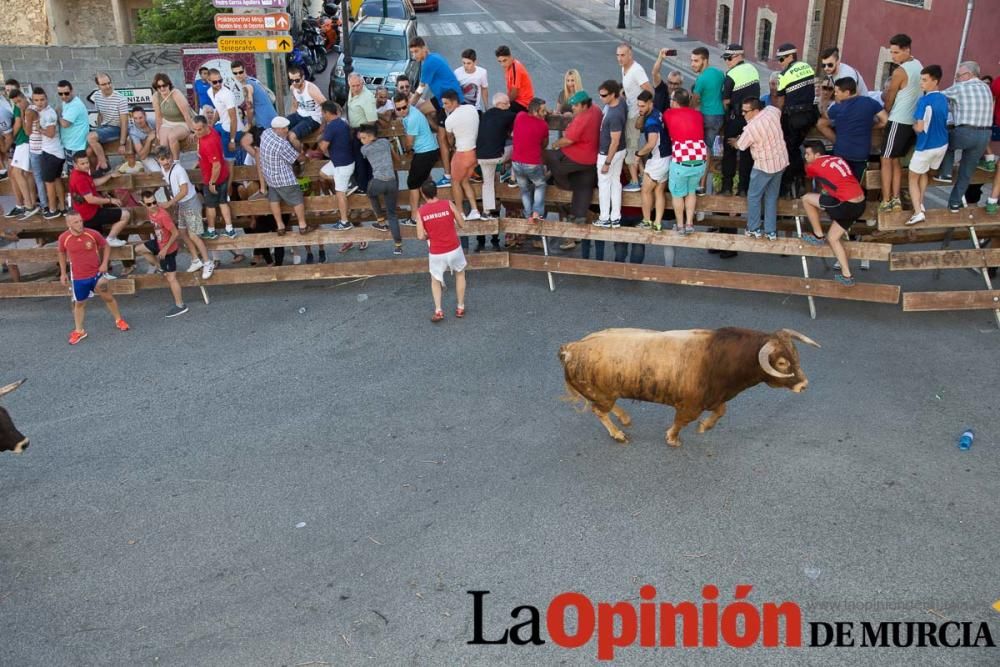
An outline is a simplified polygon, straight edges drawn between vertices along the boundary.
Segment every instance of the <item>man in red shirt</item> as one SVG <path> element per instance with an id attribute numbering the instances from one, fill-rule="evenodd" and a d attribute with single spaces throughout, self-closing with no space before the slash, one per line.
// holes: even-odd
<path id="1" fill-rule="evenodd" d="M 842 274 L 835 277 L 844 286 L 853 286 L 855 282 L 850 271 L 847 254 L 841 240 L 846 237 L 853 223 L 865 213 L 866 207 L 865 195 L 853 173 L 849 164 L 840 157 L 825 155 L 825 146 L 821 141 L 811 140 L 804 143 L 805 173 L 807 179 L 814 179 L 822 187 L 822 193 L 810 193 L 801 198 L 814 234 L 804 233 L 802 239 L 813 245 L 822 245 L 828 241 L 841 267 Z M 832 221 L 828 234 L 824 236 L 820 221 L 820 210 L 827 212 Z"/>
<path id="2" fill-rule="evenodd" d="M 112 247 L 124 246 L 126 242 L 116 237 L 130 222 L 130 211 L 122 207 L 121 201 L 115 198 L 101 197 L 96 186 L 105 184 L 115 174 L 108 174 L 96 179 L 92 177 L 89 159 L 85 151 L 79 151 L 73 155 L 74 167 L 69 176 L 69 191 L 75 212 L 81 217 L 86 228 L 102 233 L 105 225 L 112 225 L 105 242 Z M 109 204 L 114 206 L 105 208 Z"/>
<path id="3" fill-rule="evenodd" d="M 546 179 L 544 171 L 542 154 L 548 144 L 549 132 L 545 99 L 534 98 L 529 102 L 527 111 L 518 113 L 513 124 L 512 137 L 513 150 L 512 157 L 513 173 L 520 188 L 525 216 L 535 223 L 545 218 L 545 201 Z"/>
<path id="4" fill-rule="evenodd" d="M 599 151 L 599 136 L 602 117 L 601 111 L 593 105 L 591 97 L 584 91 L 578 91 L 568 100 L 574 116 L 562 135 L 544 155 L 545 163 L 552 175 L 555 185 L 561 189 L 572 191 L 571 214 L 576 224 L 586 224 L 588 211 L 596 184 L 596 171 L 594 167 Z M 575 248 L 575 241 L 566 238 L 560 245 L 560 249 L 567 250 Z"/>
<path id="5" fill-rule="evenodd" d="M 464 227 L 464 218 L 452 201 L 437 199 L 437 187 L 433 181 L 427 179 L 420 189 L 426 203 L 418 209 L 416 217 L 418 239 L 428 241 L 429 251 L 429 267 L 435 311 L 430 321 L 439 322 L 445 318 L 441 305 L 442 287 L 444 283 L 444 271 L 451 270 L 456 276 L 456 288 L 457 306 L 455 314 L 458 318 L 464 317 L 465 311 L 464 300 L 466 285 L 464 270 L 467 264 L 456 229 L 456 224 L 460 227 Z"/>
<path id="6" fill-rule="evenodd" d="M 524 65 L 519 61 L 512 57 L 510 47 L 506 45 L 502 45 L 496 48 L 495 53 L 498 62 L 504 70 L 508 96 L 511 102 L 511 109 L 516 112 L 526 111 L 530 102 L 534 97 L 533 83 Z"/>
<path id="7" fill-rule="evenodd" d="M 201 237 L 208 240 L 215 240 L 220 235 L 215 231 L 216 209 L 221 210 L 225 225 L 225 236 L 235 239 L 236 233 L 233 227 L 231 210 L 228 203 L 229 189 L 229 168 L 224 156 L 220 134 L 208 123 L 205 116 L 194 116 L 193 122 L 195 134 L 199 141 L 198 158 L 204 186 L 203 199 L 207 215 L 207 230 Z"/>
<path id="8" fill-rule="evenodd" d="M 136 245 L 135 250 L 142 255 L 152 264 L 154 254 L 159 264 L 159 272 L 163 273 L 175 303 L 174 307 L 169 310 L 165 317 L 172 318 L 188 312 L 188 308 L 182 300 L 181 289 L 176 277 L 176 258 L 180 233 L 166 209 L 160 207 L 152 191 L 144 190 L 141 195 L 142 204 L 146 209 L 149 220 L 153 225 L 155 238 Z"/>
<path id="9" fill-rule="evenodd" d="M 75 211 L 66 215 L 67 231 L 62 233 L 58 239 L 60 282 L 65 286 L 72 286 L 72 302 L 75 327 L 69 336 L 69 344 L 75 345 L 88 335 L 84 328 L 86 301 L 96 293 L 102 299 L 113 316 L 117 327 L 121 331 L 129 331 L 129 326 L 122 316 L 116 301 L 108 288 L 107 274 L 110 252 L 110 246 L 101 234 L 85 227 L 81 215 Z M 72 272 L 67 276 L 67 258 Z"/>

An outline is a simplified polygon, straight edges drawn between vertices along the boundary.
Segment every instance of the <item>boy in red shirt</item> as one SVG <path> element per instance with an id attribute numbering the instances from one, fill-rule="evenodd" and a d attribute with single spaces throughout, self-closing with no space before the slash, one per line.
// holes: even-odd
<path id="1" fill-rule="evenodd" d="M 113 316 L 117 327 L 121 331 L 129 331 L 129 326 L 122 316 L 116 301 L 108 289 L 108 280 L 105 276 L 108 268 L 110 247 L 101 234 L 85 227 L 82 217 L 76 211 L 66 215 L 67 231 L 62 233 L 58 239 L 60 278 L 60 282 L 66 286 L 72 285 L 72 298 L 75 327 L 69 337 L 69 343 L 73 346 L 87 336 L 84 326 L 86 300 L 96 293 L 102 299 Z M 71 274 L 67 277 L 67 257 L 71 268 Z"/>
<path id="2" fill-rule="evenodd" d="M 175 304 L 164 317 L 172 318 L 188 312 L 188 308 L 182 300 L 181 289 L 176 277 L 176 258 L 178 247 L 179 231 L 165 208 L 161 208 L 152 191 L 144 190 L 141 194 L 142 204 L 147 210 L 148 217 L 154 228 L 155 238 L 135 246 L 136 252 L 142 255 L 152 264 L 154 254 L 159 263 L 159 270 L 163 273 L 174 300 Z"/>
<path id="3" fill-rule="evenodd" d="M 853 286 L 855 282 L 850 270 L 846 251 L 841 240 L 846 237 L 853 223 L 865 214 L 866 198 L 848 163 L 839 157 L 825 155 L 825 146 L 821 141 L 811 140 L 804 143 L 805 171 L 807 179 L 815 179 L 822 188 L 822 193 L 811 193 L 804 196 L 802 201 L 814 234 L 803 234 L 802 239 L 813 245 L 822 245 L 828 241 L 841 267 L 842 275 L 837 275 L 836 279 L 845 286 Z M 832 221 L 828 234 L 824 237 L 820 221 L 820 210 L 827 212 Z"/>
<path id="4" fill-rule="evenodd" d="M 495 53 L 498 62 L 505 71 L 505 80 L 512 110 L 516 112 L 527 111 L 531 99 L 535 97 L 532 80 L 524 65 L 519 61 L 512 57 L 510 46 L 502 45 L 496 48 Z"/>
<path id="5" fill-rule="evenodd" d="M 449 269 L 456 274 L 456 286 L 457 306 L 455 314 L 459 319 L 465 316 L 464 298 L 466 286 L 464 270 L 467 264 L 455 226 L 464 227 L 464 217 L 451 201 L 437 199 L 437 187 L 433 181 L 428 180 L 419 188 L 426 203 L 418 209 L 416 219 L 418 239 L 427 239 L 429 248 L 429 270 L 432 277 L 431 285 L 435 309 L 431 322 L 439 322 L 445 318 L 441 305 L 442 287 L 444 283 L 444 272 Z"/>
<path id="6" fill-rule="evenodd" d="M 102 233 L 104 226 L 111 225 L 107 238 L 107 244 L 113 247 L 125 246 L 125 242 L 116 237 L 130 222 L 130 211 L 122 207 L 121 200 L 99 196 L 97 185 L 103 185 L 115 175 L 109 174 L 96 179 L 92 177 L 90 162 L 85 151 L 79 151 L 73 155 L 74 167 L 70 174 L 68 185 L 75 212 L 81 217 L 86 228 Z M 104 208 L 109 203 L 115 208 Z"/>

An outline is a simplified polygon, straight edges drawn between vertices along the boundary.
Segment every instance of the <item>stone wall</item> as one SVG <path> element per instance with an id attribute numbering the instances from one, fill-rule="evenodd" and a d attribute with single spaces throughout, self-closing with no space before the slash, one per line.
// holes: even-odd
<path id="1" fill-rule="evenodd" d="M 3 17 L 0 21 L 0 45 L 7 46 L 26 44 L 45 44 L 49 43 L 47 4 L 45 0 L 10 0 L 3 3 Z"/>

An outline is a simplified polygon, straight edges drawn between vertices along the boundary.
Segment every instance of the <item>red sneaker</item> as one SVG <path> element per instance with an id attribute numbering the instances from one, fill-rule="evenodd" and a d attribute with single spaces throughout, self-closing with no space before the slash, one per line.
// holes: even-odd
<path id="1" fill-rule="evenodd" d="M 442 310 L 436 310 L 433 315 L 431 319 L 432 322 L 439 322 L 443 320 L 445 316 Z"/>
<path id="2" fill-rule="evenodd" d="M 465 308 L 463 307 L 457 307 L 455 312 L 455 316 L 458 318 L 463 318 L 465 314 Z"/>
<path id="3" fill-rule="evenodd" d="M 74 330 L 70 333 L 68 341 L 70 345 L 75 345 L 88 336 L 87 331 L 78 331 Z"/>
<path id="4" fill-rule="evenodd" d="M 124 332 L 130 330 L 128 323 L 122 318 L 117 320 L 115 324 L 120 331 Z"/>
<path id="5" fill-rule="evenodd" d="M 339 251 L 340 253 L 344 253 L 348 251 L 352 248 L 354 244 L 351 242 L 346 242 L 340 246 Z"/>

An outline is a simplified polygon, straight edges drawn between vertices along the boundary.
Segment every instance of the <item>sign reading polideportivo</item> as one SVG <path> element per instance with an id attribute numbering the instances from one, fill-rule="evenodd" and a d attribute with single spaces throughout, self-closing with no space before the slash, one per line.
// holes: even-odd
<path id="1" fill-rule="evenodd" d="M 639 590 L 639 600 L 595 602 L 581 592 L 564 592 L 553 597 L 543 612 L 533 605 L 517 605 L 509 614 L 516 623 L 504 629 L 484 627 L 484 598 L 491 593 L 487 590 L 467 590 L 473 597 L 472 637 L 466 644 L 473 645 L 511 644 L 528 647 L 551 643 L 562 648 L 579 649 L 596 640 L 596 658 L 602 661 L 614 660 L 616 650 L 628 648 L 802 648 L 828 647 L 845 648 L 995 648 L 989 624 L 984 621 L 949 621 L 942 623 L 923 621 L 816 621 L 804 622 L 800 605 L 793 601 L 750 603 L 751 585 L 737 585 L 731 602 L 719 601 L 720 593 L 718 586 L 708 584 L 702 588 L 700 601 L 659 602 L 654 586 L 644 585 Z"/>
<path id="2" fill-rule="evenodd" d="M 278 31 L 288 31 L 290 27 L 290 15 L 286 13 L 266 14 L 239 14 L 221 13 L 214 16 L 214 24 L 217 31 L 248 31 L 255 30 Z"/>

